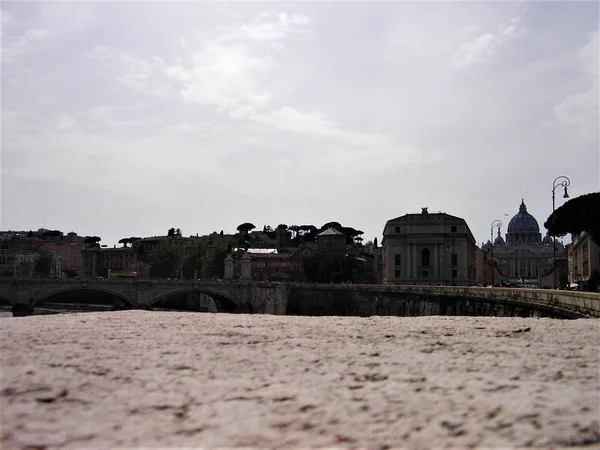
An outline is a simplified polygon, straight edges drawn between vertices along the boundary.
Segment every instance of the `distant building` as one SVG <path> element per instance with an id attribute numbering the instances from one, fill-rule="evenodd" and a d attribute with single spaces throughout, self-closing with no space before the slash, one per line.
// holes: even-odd
<path id="1" fill-rule="evenodd" d="M 576 235 L 572 235 L 572 242 L 569 246 L 569 257 L 571 261 L 571 268 L 569 272 L 569 279 L 570 283 L 575 283 L 579 284 L 588 281 L 594 272 L 600 270 L 600 246 L 593 241 L 590 234 L 585 232 Z"/>
<path id="2" fill-rule="evenodd" d="M 388 284 L 448 284 L 467 285 L 475 283 L 476 246 L 474 238 L 465 220 L 445 213 L 429 213 L 427 208 L 422 208 L 421 214 L 409 214 L 389 220 L 386 224 L 383 232 L 382 253 L 383 273 L 382 282 Z"/>
<path id="3" fill-rule="evenodd" d="M 28 277 L 32 275 L 34 262 L 37 257 L 37 253 L 31 252 L 4 250 L 0 250 L 0 276 L 5 277 Z"/>
<path id="4" fill-rule="evenodd" d="M 51 277 L 62 277 L 64 274 L 64 260 L 62 255 L 56 252 L 51 251 L 52 257 L 52 262 L 50 274 Z"/>
<path id="5" fill-rule="evenodd" d="M 319 251 L 346 251 L 346 235 L 342 233 L 334 228 L 329 228 L 322 232 L 317 235 L 317 246 Z"/>
<path id="6" fill-rule="evenodd" d="M 250 259 L 250 273 L 252 279 L 262 281 L 284 281 L 288 280 L 297 281 L 305 280 L 303 263 L 304 259 L 315 251 L 314 247 L 306 245 L 299 248 L 289 249 L 292 251 L 284 252 L 280 252 L 276 249 L 270 249 L 250 248 L 243 254 Z M 243 259 L 239 257 L 233 261 L 233 269 L 231 273 L 232 278 L 237 279 L 241 277 Z"/>
<path id="7" fill-rule="evenodd" d="M 138 252 L 135 248 L 125 247 L 119 248 L 91 248 L 83 250 L 84 274 L 87 277 L 108 277 L 109 271 L 120 272 L 135 271 L 139 268 L 138 261 Z"/>
<path id="8" fill-rule="evenodd" d="M 527 212 L 527 207 L 522 199 L 518 213 L 512 217 L 508 225 L 505 241 L 502 237 L 499 230 L 493 244 L 493 259 L 495 270 L 494 277 L 495 285 L 501 282 L 531 286 L 553 287 L 554 272 L 553 263 L 553 249 L 554 241 L 548 234 L 542 239 L 537 220 Z M 557 261 L 566 257 L 564 246 L 557 240 L 556 245 L 556 253 Z M 483 249 L 491 254 L 491 244 L 489 240 Z M 557 280 L 560 280 L 560 274 L 557 272 Z M 562 274 L 566 270 L 566 262 Z M 562 266 L 558 266 L 558 272 Z"/>
<path id="9" fill-rule="evenodd" d="M 167 236 L 153 236 L 139 239 L 133 242 L 130 249 L 135 250 L 138 261 L 145 263 L 150 262 L 152 252 L 164 241 L 168 241 L 184 248 L 191 246 L 195 242 L 203 238 L 195 237 Z"/>
<path id="10" fill-rule="evenodd" d="M 475 281 L 477 285 L 487 286 L 487 285 L 491 284 L 492 264 L 487 251 L 482 250 L 481 248 L 477 247 L 476 250 L 476 272 Z"/>
<path id="11" fill-rule="evenodd" d="M 73 271 L 80 275 L 83 275 L 83 245 L 80 243 L 75 243 L 51 241 L 47 242 L 43 241 L 38 244 L 39 248 L 53 252 L 61 256 L 63 263 L 63 267 L 65 271 Z"/>

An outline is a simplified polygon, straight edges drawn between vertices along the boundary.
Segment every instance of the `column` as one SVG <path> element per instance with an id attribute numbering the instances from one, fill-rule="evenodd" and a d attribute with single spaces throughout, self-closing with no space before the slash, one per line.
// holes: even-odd
<path id="1" fill-rule="evenodd" d="M 406 243 L 406 257 L 404 261 L 403 262 L 405 266 L 404 270 L 405 278 L 407 279 L 411 277 L 412 266 L 411 251 L 411 244 Z"/>
<path id="2" fill-rule="evenodd" d="M 227 279 L 232 279 L 234 274 L 234 261 L 230 254 L 225 258 L 224 267 L 224 278 Z"/>
<path id="3" fill-rule="evenodd" d="M 417 260 L 418 262 L 417 255 L 417 251 L 416 244 L 412 244 L 413 248 L 412 256 L 413 260 L 413 264 L 412 273 L 413 278 L 418 278 L 418 271 Z"/>
<path id="4" fill-rule="evenodd" d="M 432 271 L 431 275 L 432 281 L 437 281 L 438 276 L 439 260 L 439 256 L 438 245 L 440 244 L 435 244 L 433 248 L 433 264 Z"/>
<path id="5" fill-rule="evenodd" d="M 241 279 L 250 280 L 252 279 L 251 268 L 251 258 L 249 254 L 247 253 L 246 252 L 242 258 L 241 265 Z"/>

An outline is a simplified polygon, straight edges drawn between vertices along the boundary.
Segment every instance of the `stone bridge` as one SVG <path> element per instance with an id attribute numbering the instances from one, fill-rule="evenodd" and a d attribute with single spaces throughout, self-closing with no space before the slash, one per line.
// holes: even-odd
<path id="1" fill-rule="evenodd" d="M 536 316 L 570 318 L 585 317 L 600 317 L 600 294 L 569 291 L 530 289 L 441 286 L 374 285 L 286 283 L 235 281 L 126 280 L 74 279 L 55 280 L 49 279 L 0 279 L 0 300 L 14 305 L 13 311 L 20 308 L 31 312 L 36 305 L 55 295 L 70 291 L 98 291 L 110 294 L 129 307 L 149 309 L 158 302 L 172 295 L 195 292 L 212 297 L 219 311 L 226 312 L 302 315 L 348 315 L 361 316 L 384 315 L 407 316 L 436 315 L 523 316 Z"/>
<path id="2" fill-rule="evenodd" d="M 25 308 L 31 310 L 36 305 L 62 293 L 75 291 L 82 292 L 102 292 L 112 295 L 122 307 L 149 309 L 158 302 L 173 295 L 195 292 L 211 296 L 220 312 L 260 312 L 270 314 L 285 314 L 284 306 L 287 295 L 286 285 L 229 281 L 225 282 L 208 280 L 187 281 L 154 279 L 148 280 L 69 279 L 11 279 L 9 280 L 0 280 L 0 300 L 16 306 L 13 310 Z"/>

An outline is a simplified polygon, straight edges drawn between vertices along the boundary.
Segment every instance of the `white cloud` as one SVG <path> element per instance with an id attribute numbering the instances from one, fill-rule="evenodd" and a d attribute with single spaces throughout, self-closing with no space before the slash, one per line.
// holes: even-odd
<path id="1" fill-rule="evenodd" d="M 565 98 L 564 101 L 554 107 L 554 112 L 561 122 L 567 125 L 572 126 L 576 129 L 578 134 L 585 137 L 591 137 L 597 140 L 600 126 L 598 122 L 599 114 L 599 78 L 600 74 L 599 69 L 599 33 L 597 32 L 590 35 L 589 40 L 578 53 L 579 60 L 581 65 L 581 70 L 587 80 L 588 89 L 582 92 L 573 93 Z"/>
<path id="2" fill-rule="evenodd" d="M 21 57 L 33 53 L 38 43 L 51 36 L 49 31 L 41 29 L 29 29 L 19 36 L 3 37 L 0 57 L 3 63 L 12 63 L 17 61 Z"/>
<path id="3" fill-rule="evenodd" d="M 13 16 L 8 12 L 2 9 L 0 9 L 0 23 L 4 28 L 4 26 L 8 26 L 13 20 Z"/>
<path id="4" fill-rule="evenodd" d="M 155 57 L 148 60 L 135 57 L 130 53 L 121 49 L 116 49 L 103 46 L 95 46 L 93 52 L 88 56 L 98 59 L 104 66 L 106 70 L 114 75 L 116 80 L 126 86 L 136 91 L 154 95 L 159 97 L 163 97 L 171 95 L 165 74 L 166 68 L 165 63 L 161 58 Z"/>
<path id="5" fill-rule="evenodd" d="M 507 40 L 520 34 L 523 30 L 519 28 L 520 17 L 514 17 L 509 20 L 509 25 L 500 27 L 499 32 L 495 33 L 488 32 L 480 35 L 475 38 L 463 43 L 451 57 L 449 63 L 450 67 L 459 68 L 463 68 L 471 64 L 484 61 L 489 58 L 495 48 Z"/>
<path id="6" fill-rule="evenodd" d="M 250 117 L 255 122 L 283 131 L 304 134 L 316 138 L 340 138 L 350 144 L 364 145 L 385 143 L 386 139 L 382 136 L 361 134 L 342 130 L 331 118 L 321 112 L 307 113 L 302 113 L 291 107 L 283 107 L 278 110 L 265 114 L 255 114 Z"/>
<path id="7" fill-rule="evenodd" d="M 74 118 L 66 114 L 64 114 L 59 117 L 57 126 L 55 127 L 60 131 L 67 131 L 72 129 L 76 127 L 77 122 Z"/>
<path id="8" fill-rule="evenodd" d="M 221 27 L 211 33 L 195 34 L 201 48 L 192 50 L 186 63 L 170 66 L 166 72 L 169 77 L 182 85 L 181 96 L 187 101 L 203 105 L 211 105 L 235 118 L 241 118 L 263 109 L 273 100 L 272 95 L 268 88 L 259 88 L 259 78 L 277 67 L 275 60 L 267 52 L 263 45 L 276 49 L 283 48 L 282 41 L 290 34 L 307 31 L 310 20 L 307 16 L 280 14 L 274 19 L 272 13 L 261 13 L 251 22 L 229 27 Z"/>

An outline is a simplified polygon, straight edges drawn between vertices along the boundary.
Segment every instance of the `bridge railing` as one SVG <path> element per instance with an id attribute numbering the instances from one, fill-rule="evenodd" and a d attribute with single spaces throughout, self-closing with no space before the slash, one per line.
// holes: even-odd
<path id="1" fill-rule="evenodd" d="M 561 290 L 514 288 L 500 288 L 468 286 L 444 286 L 422 285 L 374 285 L 293 283 L 289 286 L 307 289 L 350 291 L 375 292 L 387 293 L 392 292 L 400 292 L 416 294 L 463 297 L 496 300 L 509 300 L 532 304 L 544 305 L 576 311 L 594 317 L 600 317 L 600 293 Z"/>

